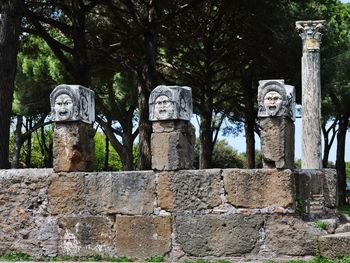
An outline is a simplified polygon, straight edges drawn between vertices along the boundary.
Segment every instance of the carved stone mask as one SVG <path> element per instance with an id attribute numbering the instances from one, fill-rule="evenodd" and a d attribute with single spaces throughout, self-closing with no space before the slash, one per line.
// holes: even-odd
<path id="1" fill-rule="evenodd" d="M 58 96 L 57 96 L 54 103 L 54 109 L 56 117 L 55 115 L 54 119 L 56 120 L 63 121 L 72 119 L 74 110 L 74 107 L 72 98 L 67 94 L 62 94 Z"/>
<path id="2" fill-rule="evenodd" d="M 170 100 L 168 96 L 164 95 L 161 95 L 156 98 L 154 108 L 154 115 L 156 119 L 161 120 L 172 119 L 174 116 L 175 108 L 174 103 Z"/>
<path id="3" fill-rule="evenodd" d="M 281 110 L 283 101 L 282 95 L 275 91 L 270 91 L 265 94 L 263 103 L 266 110 L 267 115 L 272 116 L 274 116 Z"/>

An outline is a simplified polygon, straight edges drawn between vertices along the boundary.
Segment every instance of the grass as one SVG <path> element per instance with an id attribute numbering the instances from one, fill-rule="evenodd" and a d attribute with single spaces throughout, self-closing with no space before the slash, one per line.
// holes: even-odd
<path id="1" fill-rule="evenodd" d="M 190 261 L 184 261 L 184 263 L 232 263 L 232 261 L 224 260 L 208 261 L 209 260 L 200 259 L 196 259 L 198 260 Z"/>
<path id="2" fill-rule="evenodd" d="M 68 261 L 83 262 L 90 261 L 121 262 L 132 262 L 136 261 L 135 259 L 126 257 L 112 257 L 97 255 L 90 257 L 64 256 L 60 257 L 46 258 L 41 258 L 39 259 L 33 258 L 29 255 L 21 252 L 9 252 L 3 255 L 0 255 L 0 261 L 21 261 L 23 262 L 28 261 L 47 262 Z M 316 257 L 310 260 L 289 260 L 284 263 L 350 263 L 350 257 L 338 256 L 336 260 L 331 260 L 324 257 L 317 253 Z M 225 260 L 219 260 L 211 261 L 203 259 L 192 260 L 182 262 L 187 263 L 230 263 L 233 261 Z M 160 256 L 153 256 L 155 257 L 146 258 L 145 261 L 148 262 L 165 262 L 164 257 Z M 278 263 L 278 261 L 271 260 L 267 260 L 263 263 Z"/>
<path id="3" fill-rule="evenodd" d="M 89 257 L 67 256 L 59 256 L 50 258 L 46 257 L 38 258 L 33 258 L 29 255 L 21 252 L 9 252 L 2 255 L 0 255 L 0 261 L 30 261 L 47 262 L 68 261 L 84 262 L 88 261 L 92 261 L 119 262 L 131 262 L 135 261 L 135 259 L 127 257 L 113 257 L 98 255 L 93 256 Z M 160 261 L 148 261 L 151 262 L 162 262 Z"/>
<path id="4" fill-rule="evenodd" d="M 350 205 L 342 205 L 344 206 L 339 206 L 338 208 L 338 212 L 344 214 L 346 214 L 350 216 Z"/>
<path id="5" fill-rule="evenodd" d="M 163 262 L 165 261 L 163 256 L 154 256 L 152 257 L 146 258 L 145 261 L 148 262 Z"/>
<path id="6" fill-rule="evenodd" d="M 327 224 L 324 222 L 319 220 L 315 222 L 315 226 L 316 228 L 325 230 L 327 228 Z"/>

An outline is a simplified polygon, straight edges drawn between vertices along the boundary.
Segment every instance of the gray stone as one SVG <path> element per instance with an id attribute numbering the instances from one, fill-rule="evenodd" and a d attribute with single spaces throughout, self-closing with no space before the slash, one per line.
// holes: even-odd
<path id="1" fill-rule="evenodd" d="M 294 168 L 294 124 L 291 119 L 283 117 L 276 117 L 272 118 L 260 118 L 261 136 L 261 149 L 263 165 L 264 168 L 271 168 L 290 169 Z"/>
<path id="2" fill-rule="evenodd" d="M 194 131 L 192 127 L 188 126 L 189 129 L 186 131 L 177 130 L 172 132 L 160 133 L 152 133 L 151 140 L 152 162 L 152 170 L 172 170 L 189 169 L 193 168 L 194 154 L 194 148 L 195 142 Z"/>
<path id="3" fill-rule="evenodd" d="M 321 87 L 320 64 L 320 46 L 322 35 L 325 31 L 325 20 L 319 20 L 315 21 L 296 21 L 296 28 L 302 40 L 303 44 L 302 69 L 302 150 L 301 167 L 304 169 L 320 169 L 322 166 L 321 130 Z"/>
<path id="4" fill-rule="evenodd" d="M 149 118 L 151 121 L 166 120 L 171 120 L 180 119 L 190 121 L 192 116 L 192 95 L 191 88 L 184 86 L 166 86 L 162 85 L 158 86 L 151 92 L 149 100 Z"/>
<path id="5" fill-rule="evenodd" d="M 169 211 L 183 211 L 187 210 L 198 211 L 205 209 L 210 209 L 221 204 L 220 191 L 221 171 L 217 168 L 212 170 L 201 170 L 170 172 L 163 172 L 159 174 L 157 188 L 158 202 L 159 208 Z"/>
<path id="6" fill-rule="evenodd" d="M 287 208 L 294 208 L 295 204 L 295 199 L 294 176 L 291 170 L 261 169 L 252 170 L 242 169 L 223 169 L 224 186 L 227 194 L 227 199 L 229 203 L 236 207 L 251 208 L 260 208 L 272 206 L 275 206 Z"/>
<path id="7" fill-rule="evenodd" d="M 181 247 L 184 252 L 190 255 L 197 257 L 212 256 L 216 257 L 223 256 L 242 255 L 256 252 L 259 238 L 259 231 L 263 225 L 263 218 L 260 216 L 246 216 L 239 214 L 235 214 L 233 215 L 216 215 L 194 216 L 177 216 L 175 229 L 176 235 L 176 241 Z"/>
<path id="8" fill-rule="evenodd" d="M 279 255 L 299 256 L 314 255 L 316 247 L 315 244 L 315 238 L 325 234 L 322 230 L 315 228 L 313 224 L 309 224 L 296 217 L 288 216 L 269 216 L 266 221 L 265 226 L 266 240 L 265 244 L 270 250 Z"/>
<path id="9" fill-rule="evenodd" d="M 58 86 L 54 89 L 50 95 L 50 101 L 51 105 L 52 117 L 53 121 L 58 122 L 77 121 L 81 121 L 90 124 L 95 121 L 95 95 L 93 91 L 82 86 L 78 85 L 71 85 L 63 84 Z"/>
<path id="10" fill-rule="evenodd" d="M 339 226 L 338 227 L 337 229 L 336 227 L 335 233 L 341 233 L 350 232 L 350 223 L 347 223 L 343 224 Z"/>
<path id="11" fill-rule="evenodd" d="M 94 142 L 93 137 L 94 133 L 91 125 L 80 122 L 56 122 L 55 125 L 53 141 L 53 167 L 55 172 L 64 172 L 87 171 L 91 171 L 93 166 L 94 158 Z"/>
<path id="12" fill-rule="evenodd" d="M 165 216 L 117 216 L 115 225 L 116 233 L 116 243 L 115 243 L 119 256 L 124 256 L 142 259 L 154 256 L 163 256 L 170 252 L 171 248 L 171 217 Z"/>
<path id="13" fill-rule="evenodd" d="M 64 217 L 59 221 L 60 232 L 59 251 L 59 255 L 80 256 L 107 255 L 116 255 L 116 249 L 114 243 L 115 234 L 112 229 L 113 225 L 113 221 L 107 217 L 95 216 L 77 216 L 75 217 Z"/>
<path id="14" fill-rule="evenodd" d="M 346 232 L 348 233 L 341 233 L 329 235 L 326 235 L 318 238 L 318 244 L 320 251 L 321 255 L 328 258 L 334 259 L 339 256 L 350 256 L 350 232 Z"/>
<path id="15" fill-rule="evenodd" d="M 88 174 L 85 178 L 86 209 L 91 213 L 96 214 L 116 214 L 139 215 L 152 213 L 154 209 L 155 189 L 155 176 L 153 172 L 149 171 L 144 171 L 140 172 L 131 172 L 109 173 Z"/>

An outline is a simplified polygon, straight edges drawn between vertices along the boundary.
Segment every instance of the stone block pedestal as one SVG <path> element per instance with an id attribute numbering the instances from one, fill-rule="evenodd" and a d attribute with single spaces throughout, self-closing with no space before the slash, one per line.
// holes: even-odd
<path id="1" fill-rule="evenodd" d="M 87 124 L 82 122 L 56 122 L 55 126 L 53 142 L 53 168 L 55 172 L 92 171 L 94 156 L 94 151 L 93 130 L 91 124 Z"/>
<path id="2" fill-rule="evenodd" d="M 294 124 L 292 120 L 284 117 L 276 117 L 272 118 L 263 118 L 260 120 L 261 134 L 261 148 L 263 164 L 264 168 L 293 168 L 294 164 Z"/>
<path id="3" fill-rule="evenodd" d="M 153 132 L 151 138 L 152 160 L 152 170 L 170 170 L 191 169 L 193 168 L 195 139 L 194 128 L 190 122 L 179 120 L 174 120 L 172 121 L 162 121 L 153 123 Z"/>

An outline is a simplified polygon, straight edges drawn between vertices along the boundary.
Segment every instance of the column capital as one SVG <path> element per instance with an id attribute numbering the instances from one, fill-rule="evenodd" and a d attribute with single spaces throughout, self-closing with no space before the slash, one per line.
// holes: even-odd
<path id="1" fill-rule="evenodd" d="M 323 34 L 327 31 L 326 26 L 326 20 L 309 20 L 307 21 L 296 21 L 296 29 L 303 41 L 303 50 L 312 51 L 318 51 L 320 48 L 321 39 Z"/>

